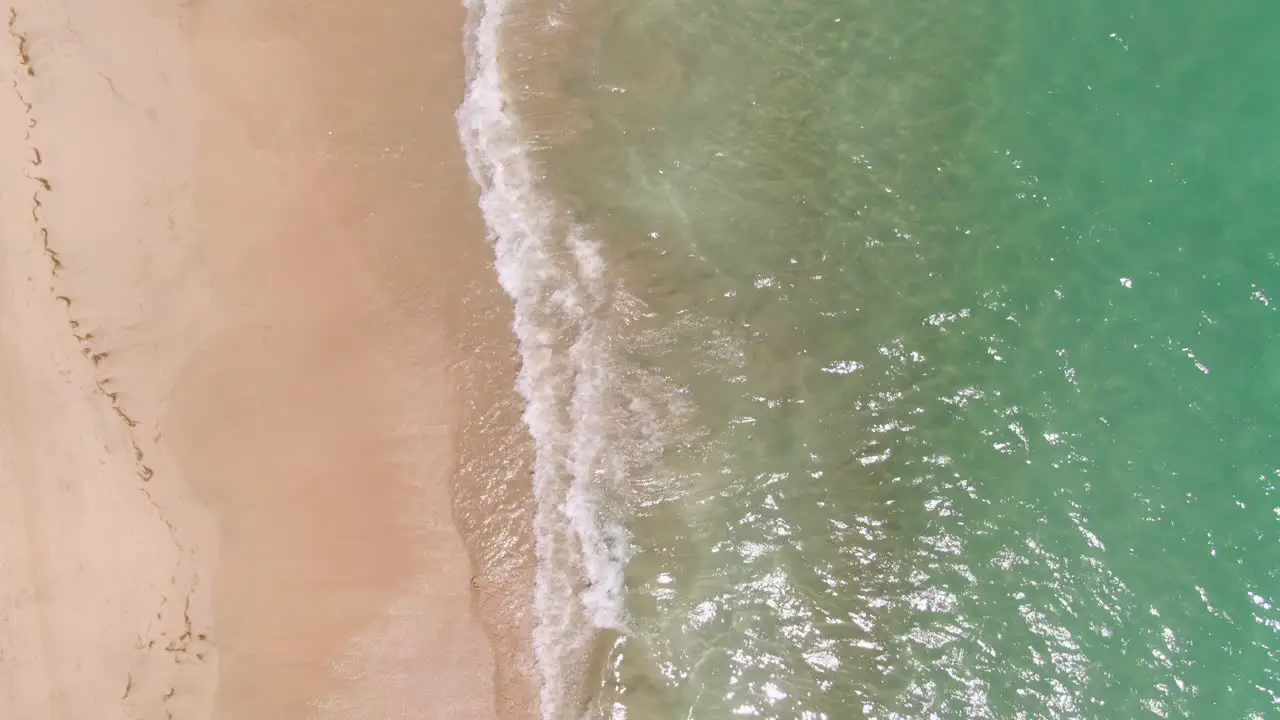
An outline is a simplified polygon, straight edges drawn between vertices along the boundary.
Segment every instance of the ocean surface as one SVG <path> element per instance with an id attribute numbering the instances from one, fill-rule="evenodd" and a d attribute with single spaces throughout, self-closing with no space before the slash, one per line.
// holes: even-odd
<path id="1" fill-rule="evenodd" d="M 1009 0 L 563 0 L 471 0 L 469 94 L 458 115 L 504 288 L 514 297 L 528 429 L 534 441 L 537 657 L 544 718 L 1280 718 L 1280 138 L 1280 3 L 1245 0 L 1084 0 L 1034 3 Z"/>

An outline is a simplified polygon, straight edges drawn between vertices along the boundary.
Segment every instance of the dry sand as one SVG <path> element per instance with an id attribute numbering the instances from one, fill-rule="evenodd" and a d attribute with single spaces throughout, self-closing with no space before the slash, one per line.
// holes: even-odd
<path id="1" fill-rule="evenodd" d="M 311 0 L 27 0 L 14 8 L 5 58 L 7 101 L 0 102 L 0 718 L 16 720 L 535 718 L 526 639 L 529 542 L 509 542 L 504 572 L 475 571 L 452 515 L 460 451 L 484 455 L 462 430 L 495 413 L 512 425 L 510 314 L 493 279 L 452 119 L 462 91 L 462 8 L 453 0 Z M 523 522 L 518 487 L 507 521 Z M 480 383 L 499 390 L 472 397 Z"/>

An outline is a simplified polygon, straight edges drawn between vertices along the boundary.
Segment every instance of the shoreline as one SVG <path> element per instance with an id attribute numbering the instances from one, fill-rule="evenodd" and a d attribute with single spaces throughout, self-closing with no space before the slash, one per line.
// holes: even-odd
<path id="1" fill-rule="evenodd" d="M 345 718 L 412 718 L 447 709 L 447 717 L 520 719 L 537 717 L 526 629 L 532 602 L 531 540 L 519 538 L 497 554 L 486 548 L 473 520 L 486 509 L 466 492 L 487 473 L 499 471 L 515 484 L 499 508 L 514 528 L 529 514 L 520 492 L 524 436 L 514 395 L 510 300 L 499 291 L 452 115 L 462 97 L 462 6 L 399 3 L 354 15 L 338 0 L 308 4 L 305 14 L 284 3 L 154 4 L 111 0 L 70 10 L 18 6 L 13 25 L 13 69 L 23 100 L 6 107 L 0 277 L 10 290 L 0 300 L 0 329 L 19 341 L 0 348 L 0 539 L 4 541 L 5 672 L 0 678 L 0 715 L 21 717 Z"/>

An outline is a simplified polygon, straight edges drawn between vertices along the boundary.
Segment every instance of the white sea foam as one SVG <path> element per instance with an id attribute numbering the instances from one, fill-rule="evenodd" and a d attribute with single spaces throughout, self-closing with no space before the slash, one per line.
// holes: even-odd
<path id="1" fill-rule="evenodd" d="M 511 0 L 468 0 L 469 19 L 467 31 L 468 89 L 457 119 L 472 176 L 481 188 L 481 206 L 493 247 L 500 284 L 514 300 L 516 333 L 523 361 L 516 385 L 526 401 L 525 419 L 535 445 L 534 476 L 536 571 L 534 651 L 542 678 L 541 699 L 543 718 L 555 720 L 571 716 L 572 703 L 565 702 L 574 680 L 566 676 L 566 662 L 584 656 L 597 629 L 624 627 L 623 570 L 631 550 L 623 518 L 609 502 L 611 486 L 625 480 L 626 464 L 615 447 L 617 422 L 609 417 L 614 378 L 610 354 L 611 333 L 603 319 L 611 294 L 604 261 L 584 229 L 570 224 L 540 187 L 519 120 L 511 112 L 500 63 L 503 23 Z"/>

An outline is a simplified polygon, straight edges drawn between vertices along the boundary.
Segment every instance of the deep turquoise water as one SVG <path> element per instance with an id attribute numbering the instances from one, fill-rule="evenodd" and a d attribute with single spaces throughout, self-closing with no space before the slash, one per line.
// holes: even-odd
<path id="1" fill-rule="evenodd" d="M 507 30 L 533 48 L 508 65 L 535 184 L 548 214 L 513 255 L 513 224 L 490 220 L 526 327 L 524 390 L 530 395 L 543 498 L 545 575 L 586 573 L 559 586 L 572 623 L 595 625 L 593 663 L 577 683 L 551 671 L 549 717 L 676 718 L 1259 718 L 1280 716 L 1280 310 L 1280 3 L 1245 0 L 1080 0 L 1070 3 L 832 0 L 798 2 L 613 0 L 514 13 Z M 582 637 L 564 626 L 540 637 L 582 650 Z"/>

